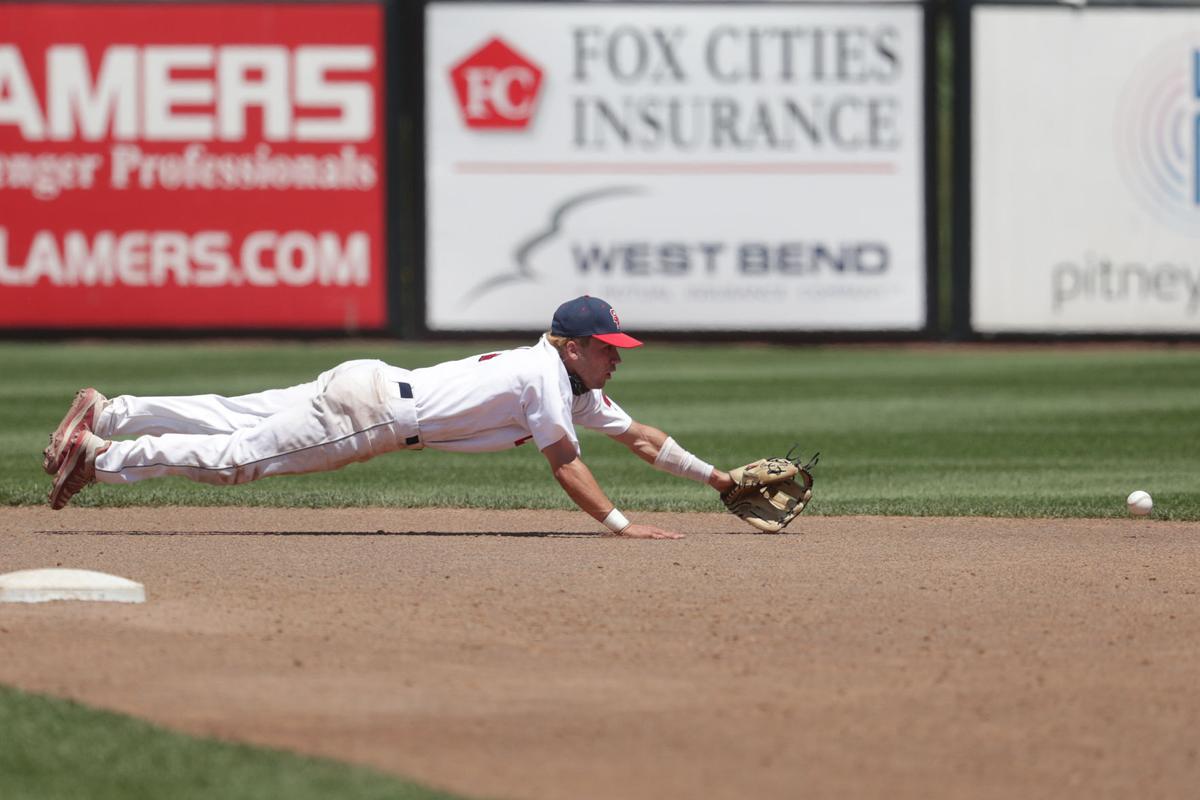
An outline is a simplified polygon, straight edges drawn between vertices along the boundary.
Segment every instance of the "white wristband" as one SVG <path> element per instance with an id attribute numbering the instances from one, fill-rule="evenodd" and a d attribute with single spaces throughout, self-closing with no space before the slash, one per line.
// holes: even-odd
<path id="1" fill-rule="evenodd" d="M 601 523 L 614 533 L 620 533 L 630 526 L 631 522 L 617 509 L 613 508 Z"/>
<path id="2" fill-rule="evenodd" d="M 713 466 L 701 460 L 677 444 L 672 437 L 668 437 L 663 444 L 654 462 L 655 467 L 666 472 L 702 483 L 707 483 L 713 471 Z"/>

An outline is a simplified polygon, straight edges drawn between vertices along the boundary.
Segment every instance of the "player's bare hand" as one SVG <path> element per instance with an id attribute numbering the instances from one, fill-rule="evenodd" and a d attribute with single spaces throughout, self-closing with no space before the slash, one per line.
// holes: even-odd
<path id="1" fill-rule="evenodd" d="M 648 539 L 679 539 L 684 538 L 684 534 L 674 532 L 648 525 L 635 524 L 631 524 L 617 535 L 625 538 Z"/>

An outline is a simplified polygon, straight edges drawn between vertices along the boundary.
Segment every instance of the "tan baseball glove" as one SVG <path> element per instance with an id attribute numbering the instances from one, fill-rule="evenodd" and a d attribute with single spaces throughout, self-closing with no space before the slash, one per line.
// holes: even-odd
<path id="1" fill-rule="evenodd" d="M 779 533 L 806 508 L 812 497 L 813 478 L 811 471 L 818 461 L 819 452 L 801 467 L 798 459 L 791 459 L 791 449 L 786 457 L 765 458 L 734 469 L 729 473 L 736 485 L 720 496 L 728 511 L 759 530 L 770 533 Z"/>

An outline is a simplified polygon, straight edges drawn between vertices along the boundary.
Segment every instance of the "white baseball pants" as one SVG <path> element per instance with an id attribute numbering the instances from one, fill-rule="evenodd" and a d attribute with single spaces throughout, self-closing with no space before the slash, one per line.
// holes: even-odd
<path id="1" fill-rule="evenodd" d="M 399 449 L 420 449 L 421 445 L 408 372 L 373 359 L 346 362 L 320 375 L 315 381 L 287 388 L 229 398 L 217 395 L 144 398 L 124 395 L 113 399 L 97 419 L 94 432 L 103 439 L 132 436 L 137 439 L 116 441 L 96 459 L 96 481 L 103 483 L 129 483 L 162 476 L 181 476 L 209 484 L 239 484 L 269 476 L 328 471 Z"/>

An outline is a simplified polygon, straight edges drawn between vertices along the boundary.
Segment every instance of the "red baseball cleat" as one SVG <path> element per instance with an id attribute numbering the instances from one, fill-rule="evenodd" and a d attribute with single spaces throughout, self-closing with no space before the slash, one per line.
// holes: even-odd
<path id="1" fill-rule="evenodd" d="M 69 440 L 77 429 L 92 431 L 98 417 L 108 403 L 108 399 L 94 388 L 89 387 L 78 391 L 66 415 L 50 438 L 50 445 L 44 450 L 43 469 L 47 474 L 56 475 L 63 463 Z"/>

